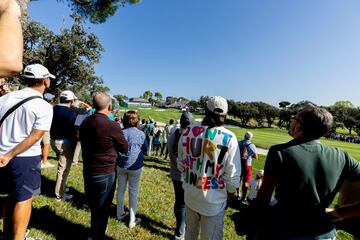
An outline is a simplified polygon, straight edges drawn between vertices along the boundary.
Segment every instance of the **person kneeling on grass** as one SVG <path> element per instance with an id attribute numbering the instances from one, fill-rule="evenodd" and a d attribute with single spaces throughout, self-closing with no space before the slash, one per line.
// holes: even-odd
<path id="1" fill-rule="evenodd" d="M 130 214 L 129 229 L 134 227 L 141 222 L 141 218 L 136 218 L 137 202 L 140 178 L 144 160 L 144 155 L 148 150 L 148 145 L 145 134 L 137 128 L 140 120 L 138 114 L 134 111 L 127 111 L 124 115 L 123 121 L 124 127 L 123 131 L 125 138 L 128 142 L 129 148 L 128 152 L 124 153 L 120 153 L 117 162 L 118 187 L 117 198 L 117 218 L 120 220 L 124 220 L 128 216 L 128 212 L 125 212 L 124 207 L 124 198 L 127 182 L 129 185 L 129 204 Z"/>

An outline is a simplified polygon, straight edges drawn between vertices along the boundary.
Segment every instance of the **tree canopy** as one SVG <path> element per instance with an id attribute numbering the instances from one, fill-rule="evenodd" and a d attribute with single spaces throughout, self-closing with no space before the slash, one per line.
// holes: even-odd
<path id="1" fill-rule="evenodd" d="M 127 5 L 135 4 L 141 2 L 141 0 L 56 0 L 59 2 L 67 4 L 75 14 L 79 15 L 88 20 L 92 23 L 104 23 L 107 19 L 115 14 L 119 7 L 123 7 Z M 27 6 L 30 1 L 38 1 L 36 0 L 17 0 L 22 9 L 25 15 L 27 11 Z"/>
<path id="2" fill-rule="evenodd" d="M 150 90 L 146 90 L 141 97 L 148 100 L 151 98 L 152 98 L 153 94 Z"/>
<path id="3" fill-rule="evenodd" d="M 84 17 L 93 23 L 101 23 L 105 22 L 107 18 L 114 15 L 120 6 L 124 6 L 128 4 L 134 4 L 140 2 L 140 0 L 81 0 L 83 1 L 75 0 L 66 0 L 67 3 L 75 13 L 80 15 L 80 16 Z M 64 0 L 57 0 L 60 2 L 64 2 Z"/>
<path id="4" fill-rule="evenodd" d="M 44 64 L 56 77 L 51 83 L 50 92 L 57 95 L 63 90 L 68 89 L 72 90 L 83 97 L 87 99 L 94 93 L 100 91 L 108 91 L 108 88 L 103 86 L 103 79 L 95 74 L 94 65 L 99 62 L 103 48 L 98 38 L 92 33 L 87 32 L 83 25 L 83 20 L 80 16 L 72 15 L 73 23 L 70 29 L 65 28 L 57 35 L 39 22 L 31 21 L 27 22 L 24 26 L 24 65 L 36 63 Z M 9 81 L 13 83 L 19 82 L 19 78 L 15 77 L 14 81 Z"/>
<path id="5" fill-rule="evenodd" d="M 347 101 L 338 101 L 334 103 L 334 106 L 346 107 L 351 108 L 355 108 L 355 106 L 351 103 L 353 102 Z"/>

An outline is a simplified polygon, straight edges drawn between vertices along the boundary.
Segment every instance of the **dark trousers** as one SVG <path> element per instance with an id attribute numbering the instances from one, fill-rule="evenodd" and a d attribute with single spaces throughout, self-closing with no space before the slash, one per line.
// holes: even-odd
<path id="1" fill-rule="evenodd" d="M 174 188 L 175 193 L 175 197 L 174 212 L 176 219 L 176 226 L 175 235 L 178 237 L 184 236 L 185 232 L 185 208 L 184 195 L 184 191 L 182 187 L 182 183 L 183 182 L 179 181 L 172 180 Z"/>
<path id="2" fill-rule="evenodd" d="M 104 239 L 110 210 L 111 203 L 114 195 L 115 187 L 115 180 L 116 176 L 115 172 L 109 174 L 92 176 L 86 175 L 84 173 L 84 182 L 85 192 L 89 205 L 91 212 L 91 221 L 90 234 L 93 239 Z"/>
<path id="3" fill-rule="evenodd" d="M 165 147 L 166 149 L 164 159 L 166 159 L 168 154 L 168 148 L 167 143 L 165 143 L 163 142 L 162 144 L 160 156 L 162 156 L 164 153 Z"/>

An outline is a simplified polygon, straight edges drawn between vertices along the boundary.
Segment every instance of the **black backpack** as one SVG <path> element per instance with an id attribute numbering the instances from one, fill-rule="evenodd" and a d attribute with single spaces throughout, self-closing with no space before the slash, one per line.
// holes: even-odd
<path id="1" fill-rule="evenodd" d="M 248 151 L 248 147 L 250 144 L 246 145 L 242 145 L 240 148 L 240 151 L 241 161 L 246 161 L 248 159 L 249 155 Z"/>

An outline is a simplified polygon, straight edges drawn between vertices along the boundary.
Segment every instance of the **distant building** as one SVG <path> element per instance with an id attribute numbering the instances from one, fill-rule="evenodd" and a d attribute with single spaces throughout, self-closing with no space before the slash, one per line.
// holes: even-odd
<path id="1" fill-rule="evenodd" d="M 166 105 L 166 108 L 174 108 L 183 110 L 187 110 L 189 109 L 189 105 L 190 101 L 179 101 L 177 102 L 176 102 L 172 104 Z"/>
<path id="2" fill-rule="evenodd" d="M 152 106 L 150 102 L 146 99 L 142 98 L 130 98 L 129 101 L 126 101 L 124 102 L 126 107 L 137 107 L 150 108 Z"/>

